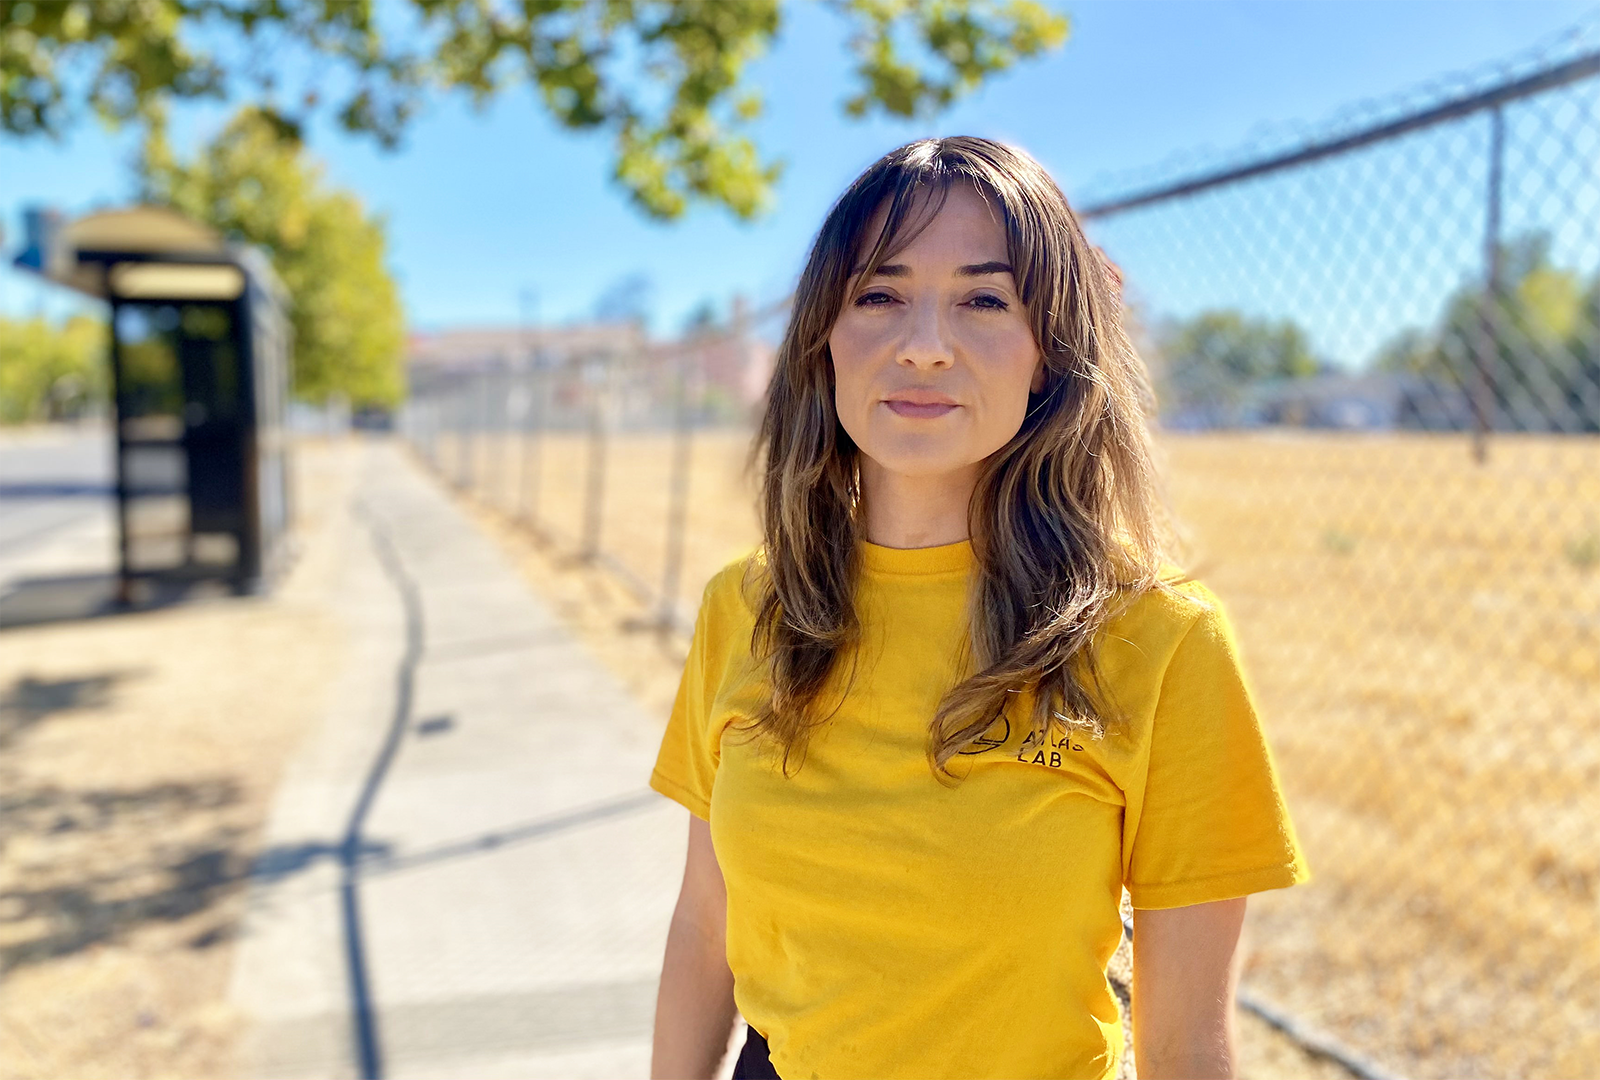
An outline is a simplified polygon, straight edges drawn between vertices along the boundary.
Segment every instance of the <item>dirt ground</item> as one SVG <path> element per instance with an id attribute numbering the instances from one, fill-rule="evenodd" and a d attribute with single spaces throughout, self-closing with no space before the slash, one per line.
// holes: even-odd
<path id="1" fill-rule="evenodd" d="M 325 603 L 338 507 L 354 482 L 352 446 L 308 442 L 297 456 L 301 552 L 283 584 L 268 598 L 214 599 L 164 610 L 0 631 L 0 1036 L 0 1076 L 12 1080 L 227 1076 L 236 1022 L 224 1004 L 233 929 L 241 911 L 243 880 L 281 768 L 322 705 L 342 652 L 338 620 Z"/>
<path id="2" fill-rule="evenodd" d="M 529 581 L 589 649 L 622 681 L 650 713 L 665 719 L 671 707 L 686 654 L 687 640 L 681 633 L 665 632 L 651 624 L 655 611 L 610 568 L 575 556 L 569 542 L 536 535 L 514 517 L 515 503 L 506 502 L 504 509 L 464 497 L 460 503 L 514 560 Z M 1252 1013 L 1241 1009 L 1237 1016 L 1241 1073 L 1243 1080 L 1348 1080 L 1350 1074 L 1338 1065 L 1303 1048 Z M 714 445 L 701 459 L 724 498 L 723 505 L 697 508 L 700 513 L 736 525 L 717 532 L 717 551 L 737 552 L 737 541 L 749 535 L 750 526 L 738 527 L 733 501 L 744 488 L 737 460 L 726 455 L 726 447 Z M 701 570 L 722 555 L 706 553 L 703 545 L 687 588 L 698 591 L 715 567 Z M 1113 975 L 1126 983 L 1130 971 L 1126 945 L 1113 963 Z"/>

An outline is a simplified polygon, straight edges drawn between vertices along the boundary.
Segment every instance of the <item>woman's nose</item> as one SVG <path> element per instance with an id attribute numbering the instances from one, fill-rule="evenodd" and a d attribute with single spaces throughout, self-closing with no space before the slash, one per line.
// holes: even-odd
<path id="1" fill-rule="evenodd" d="M 947 321 L 941 303 L 917 301 L 910 305 L 907 314 L 907 323 L 897 359 L 901 363 L 923 369 L 947 368 L 953 364 L 953 350 Z"/>

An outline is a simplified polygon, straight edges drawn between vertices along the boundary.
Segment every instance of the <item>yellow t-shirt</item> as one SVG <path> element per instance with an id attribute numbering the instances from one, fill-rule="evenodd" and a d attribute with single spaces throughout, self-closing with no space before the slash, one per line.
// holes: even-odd
<path id="1" fill-rule="evenodd" d="M 1118 906 L 1125 885 L 1136 908 L 1175 908 L 1291 885 L 1307 877 L 1224 613 L 1214 597 L 1198 583 L 1143 595 L 1107 628 L 1100 652 L 1104 683 L 1127 725 L 1103 740 L 1059 732 L 1032 746 L 1026 699 L 1007 711 L 982 743 L 955 760 L 959 783 L 940 784 L 925 753 L 930 716 L 959 675 L 973 552 L 966 543 L 910 551 L 866 545 L 857 602 L 864 634 L 854 664 L 841 662 L 835 692 L 849 686 L 836 712 L 812 737 L 802 766 L 786 778 L 769 744 L 732 729 L 764 700 L 766 679 L 751 655 L 753 616 L 742 562 L 726 568 L 707 586 L 682 682 L 650 784 L 708 821 L 728 895 L 726 943 L 739 1011 L 769 1041 L 774 1068 L 784 1077 L 1114 1077 L 1122 1043 L 1119 1009 L 1104 972 L 1122 934 Z"/>

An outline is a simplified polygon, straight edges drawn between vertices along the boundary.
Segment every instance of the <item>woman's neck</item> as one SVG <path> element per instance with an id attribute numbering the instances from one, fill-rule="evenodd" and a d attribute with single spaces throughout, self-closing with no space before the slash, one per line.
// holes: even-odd
<path id="1" fill-rule="evenodd" d="M 975 464 L 957 472 L 926 476 L 910 476 L 888 471 L 862 454 L 860 460 L 865 536 L 869 542 L 887 547 L 908 549 L 945 545 L 969 539 L 969 506 L 981 466 Z"/>

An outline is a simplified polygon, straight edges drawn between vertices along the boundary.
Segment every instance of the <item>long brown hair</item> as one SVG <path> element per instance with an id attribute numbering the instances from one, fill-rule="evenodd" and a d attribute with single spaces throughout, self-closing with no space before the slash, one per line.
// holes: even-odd
<path id="1" fill-rule="evenodd" d="M 828 715 L 821 694 L 860 636 L 853 592 L 859 571 L 860 489 L 857 448 L 838 422 L 829 337 L 859 265 L 864 279 L 912 240 L 938 210 L 952 182 L 972 182 L 1001 213 L 1018 291 L 1044 359 L 1045 379 L 1015 437 L 987 460 L 968 512 L 978 569 L 970 602 L 969 659 L 973 672 L 946 694 L 930 725 L 929 756 L 938 770 L 985 732 L 1015 693 L 1033 691 L 1035 734 L 1060 724 L 1103 736 L 1116 717 L 1100 690 L 1092 639 L 1132 595 L 1158 585 L 1167 535 L 1166 518 L 1156 493 L 1147 424 L 1148 374 L 1121 325 L 1119 296 L 1111 270 L 1087 240 L 1061 191 L 1040 164 L 1018 149 L 977 137 L 920 140 L 890 152 L 865 171 L 833 206 L 816 238 L 798 285 L 756 445 L 762 478 L 763 548 L 753 583 L 758 595 L 753 649 L 769 666 L 772 695 L 750 727 L 782 748 L 785 765 L 802 758 L 808 734 Z M 873 239 L 866 233 L 879 208 L 886 208 L 882 231 Z"/>

